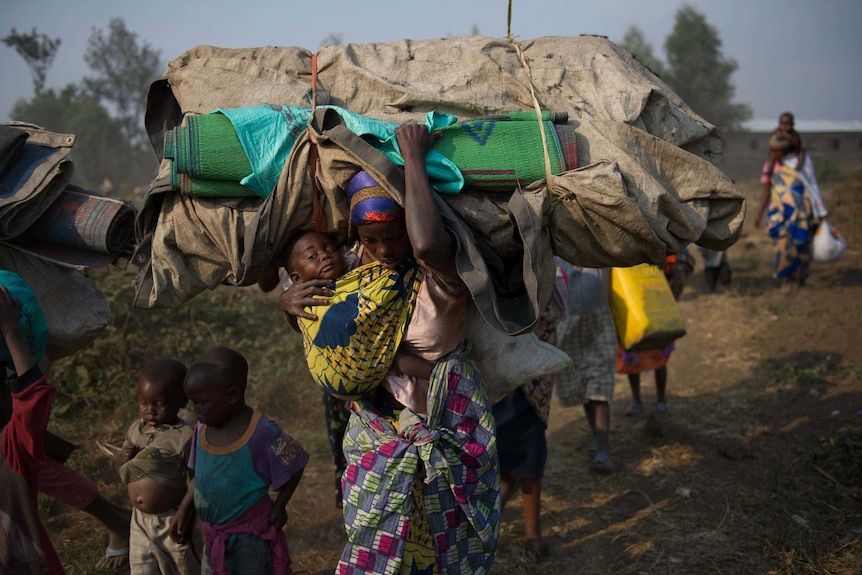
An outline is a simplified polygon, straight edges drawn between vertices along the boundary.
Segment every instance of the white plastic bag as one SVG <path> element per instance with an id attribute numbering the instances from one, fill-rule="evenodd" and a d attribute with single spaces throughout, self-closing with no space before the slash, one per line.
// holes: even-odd
<path id="1" fill-rule="evenodd" d="M 818 227 L 813 240 L 812 247 L 812 259 L 817 262 L 825 263 L 838 261 L 844 256 L 847 247 L 845 238 L 841 235 L 839 231 L 833 227 L 828 220 L 823 220 Z"/>

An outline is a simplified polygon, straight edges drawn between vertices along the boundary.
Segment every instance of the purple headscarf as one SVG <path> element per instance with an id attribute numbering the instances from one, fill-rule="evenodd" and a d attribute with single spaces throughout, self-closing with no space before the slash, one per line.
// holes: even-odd
<path id="1" fill-rule="evenodd" d="M 349 222 L 352 226 L 380 222 L 386 222 L 404 218 L 404 210 L 369 173 L 363 170 L 354 175 L 349 182 L 347 193 L 350 209 L 350 218 Z"/>

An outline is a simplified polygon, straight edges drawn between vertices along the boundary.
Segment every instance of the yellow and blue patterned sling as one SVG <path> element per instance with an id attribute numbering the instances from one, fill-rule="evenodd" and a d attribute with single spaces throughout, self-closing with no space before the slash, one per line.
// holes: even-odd
<path id="1" fill-rule="evenodd" d="M 328 287 L 335 292 L 328 306 L 314 308 L 318 321 L 299 318 L 299 326 L 302 334 L 307 364 L 314 380 L 325 392 L 342 399 L 357 399 L 365 396 L 383 380 L 392 363 L 413 310 L 423 275 L 422 269 L 411 259 L 397 270 L 388 269 L 378 262 L 367 264 L 344 275 Z"/>

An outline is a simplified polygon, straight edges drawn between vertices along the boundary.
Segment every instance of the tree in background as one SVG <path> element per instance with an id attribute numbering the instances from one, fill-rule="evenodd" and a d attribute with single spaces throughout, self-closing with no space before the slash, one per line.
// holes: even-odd
<path id="1" fill-rule="evenodd" d="M 59 38 L 51 39 L 45 34 L 37 33 L 35 26 L 29 34 L 17 32 L 13 27 L 8 35 L 0 40 L 9 47 L 13 48 L 23 58 L 30 69 L 36 95 L 43 92 L 47 71 L 51 65 L 61 42 Z"/>
<path id="2" fill-rule="evenodd" d="M 652 45 L 646 41 L 642 32 L 637 26 L 631 25 L 626 31 L 622 41 L 620 45 L 658 77 L 662 78 L 666 76 L 665 67 L 661 60 L 654 55 Z"/>
<path id="3" fill-rule="evenodd" d="M 94 30 L 89 40 L 85 60 L 95 74 L 82 80 L 81 84 L 71 84 L 58 91 L 44 89 L 45 77 L 60 44 L 60 39 L 51 39 L 33 29 L 30 34 L 19 34 L 13 29 L 2 41 L 17 51 L 27 63 L 33 76 L 35 96 L 29 100 L 20 100 L 13 106 L 11 117 L 16 120 L 25 121 L 55 132 L 76 134 L 76 142 L 71 155 L 75 163 L 75 182 L 82 187 L 96 191 L 125 193 L 136 187 L 145 187 L 154 176 L 157 165 L 143 126 L 147 93 L 151 82 L 161 76 L 159 60 L 161 55 L 127 29 L 122 19 L 112 19 L 107 32 Z"/>
<path id="4" fill-rule="evenodd" d="M 339 33 L 331 33 L 325 38 L 321 41 L 320 47 L 329 46 L 341 45 L 343 42 L 343 34 Z"/>
<path id="5" fill-rule="evenodd" d="M 108 103 L 112 105 L 125 135 L 132 144 L 146 146 L 148 142 L 143 123 L 146 107 L 146 99 L 150 84 L 161 75 L 160 51 L 154 49 L 145 41 L 139 41 L 137 34 L 128 30 L 122 18 L 114 18 L 110 20 L 107 33 L 97 29 L 92 29 L 84 59 L 96 75 L 83 78 L 85 89 L 103 103 Z"/>
<path id="6" fill-rule="evenodd" d="M 652 47 L 645 39 L 641 30 L 636 26 L 629 26 L 620 45 L 659 77 L 673 90 L 699 115 L 723 130 L 738 129 L 740 124 L 751 117 L 750 106 L 732 103 L 735 92 L 731 77 L 738 67 L 736 60 L 725 58 L 721 52 L 722 42 L 716 29 L 707 23 L 705 16 L 689 6 L 684 6 L 676 12 L 675 26 L 665 41 L 666 65 L 654 55 Z"/>
<path id="7" fill-rule="evenodd" d="M 689 6 L 684 6 L 677 11 L 674 29 L 664 42 L 668 65 L 667 83 L 696 112 L 721 129 L 737 129 L 743 121 L 751 117 L 750 106 L 731 103 L 736 90 L 730 78 L 739 66 L 735 60 L 725 58 L 721 51 L 722 42 L 716 29 L 707 22 L 705 16 Z"/>
<path id="8" fill-rule="evenodd" d="M 71 84 L 58 92 L 48 89 L 28 100 L 20 100 L 12 107 L 11 116 L 45 127 L 51 131 L 76 135 L 76 140 L 70 155 L 75 167 L 75 183 L 86 189 L 106 193 L 113 192 L 114 188 L 132 185 L 130 174 L 134 159 L 140 156 L 125 137 L 117 120 L 111 117 L 95 98 L 82 92 L 78 86 Z"/>

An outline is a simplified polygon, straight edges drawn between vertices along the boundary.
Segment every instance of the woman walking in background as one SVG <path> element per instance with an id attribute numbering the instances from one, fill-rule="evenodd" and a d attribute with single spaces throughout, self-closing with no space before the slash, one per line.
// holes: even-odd
<path id="1" fill-rule="evenodd" d="M 782 289 L 788 290 L 795 286 L 804 287 L 808 278 L 811 253 L 811 244 L 818 222 L 828 214 L 822 201 L 810 157 L 791 133 L 779 129 L 773 132 L 769 140 L 770 155 L 767 168 L 762 179 L 764 183 L 759 205 L 755 220 L 755 227 L 760 228 L 765 213 L 767 217 L 767 231 L 776 244 L 773 262 L 773 276 L 784 281 Z"/>

